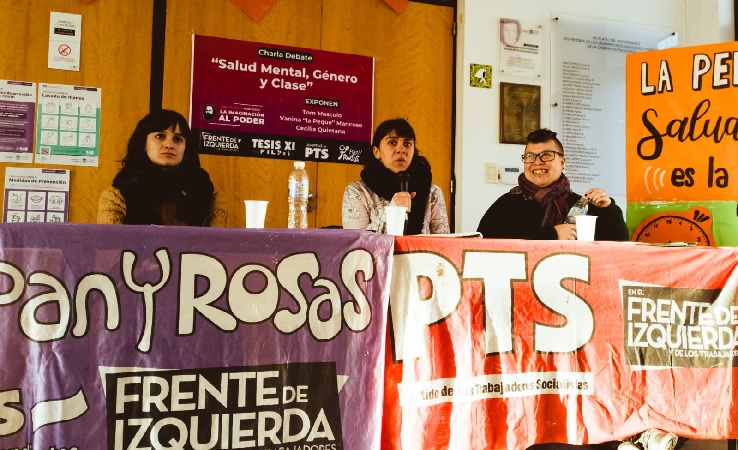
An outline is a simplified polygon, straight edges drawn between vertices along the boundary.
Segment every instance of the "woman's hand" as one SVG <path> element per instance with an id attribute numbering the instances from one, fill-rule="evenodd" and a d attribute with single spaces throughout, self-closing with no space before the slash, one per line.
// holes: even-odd
<path id="1" fill-rule="evenodd" d="M 554 228 L 557 234 L 557 240 L 577 240 L 576 231 L 576 224 L 568 224 L 566 223 L 564 224 L 555 225 Z"/>
<path id="2" fill-rule="evenodd" d="M 590 203 L 595 206 L 603 208 L 608 207 L 611 203 L 611 198 L 604 189 L 598 188 L 590 188 L 585 194 L 588 198 Z"/>
<path id="3" fill-rule="evenodd" d="M 410 193 L 406 192 L 396 192 L 392 198 L 391 202 L 396 206 L 403 206 L 407 208 L 407 212 L 410 212 L 411 208 L 411 199 L 417 194 L 414 192 Z"/>

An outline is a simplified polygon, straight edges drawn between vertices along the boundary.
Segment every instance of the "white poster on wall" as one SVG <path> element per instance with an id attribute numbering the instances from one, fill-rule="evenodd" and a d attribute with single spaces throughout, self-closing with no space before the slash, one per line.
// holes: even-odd
<path id="1" fill-rule="evenodd" d="M 101 88 L 41 83 L 38 89 L 38 106 L 36 130 L 36 142 L 35 163 L 62 164 L 97 167 L 99 154 L 99 141 L 101 102 Z"/>
<path id="2" fill-rule="evenodd" d="M 49 222 L 56 223 L 68 221 L 69 201 L 70 170 L 60 169 L 22 168 L 6 167 L 5 174 L 4 209 L 3 222 L 8 223 L 31 222 Z"/>
<path id="3" fill-rule="evenodd" d="M 522 77 L 541 78 L 541 54 L 542 24 L 539 23 L 508 18 L 501 18 L 499 25 L 500 29 L 499 46 L 499 67 L 500 73 Z"/>
<path id="4" fill-rule="evenodd" d="M 592 187 L 604 188 L 619 203 L 625 202 L 625 54 L 659 49 L 661 43 L 673 40 L 674 33 L 670 30 L 648 26 L 569 16 L 555 15 L 553 19 L 551 50 L 551 92 L 553 106 L 551 110 L 552 129 L 558 132 L 566 153 L 566 173 L 575 192 L 583 192 Z"/>
<path id="5" fill-rule="evenodd" d="M 82 16 L 78 14 L 73 14 L 57 12 L 51 12 L 50 17 L 48 59 L 48 68 L 55 69 L 75 71 L 80 71 L 81 29 Z"/>

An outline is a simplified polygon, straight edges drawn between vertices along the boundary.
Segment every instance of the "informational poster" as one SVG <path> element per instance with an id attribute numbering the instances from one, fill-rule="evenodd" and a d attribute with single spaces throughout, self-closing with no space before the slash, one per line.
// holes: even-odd
<path id="1" fill-rule="evenodd" d="M 56 12 L 51 12 L 50 17 L 48 61 L 48 68 L 73 71 L 80 71 L 81 29 L 82 15 Z"/>
<path id="2" fill-rule="evenodd" d="M 101 105 L 101 89 L 97 88 L 43 83 L 39 85 L 38 100 L 39 105 L 36 128 L 36 162 L 41 163 L 86 166 L 97 167 L 99 152 L 99 137 Z"/>
<path id="3" fill-rule="evenodd" d="M 500 32 L 499 47 L 500 63 L 499 68 L 500 72 L 506 75 L 512 75 L 524 77 L 541 78 L 541 55 L 542 25 L 539 23 L 508 18 L 500 18 Z"/>
<path id="4" fill-rule="evenodd" d="M 7 167 L 5 173 L 4 222 L 8 223 L 27 222 L 48 222 L 59 223 L 68 221 L 70 171 L 60 169 L 22 168 Z"/>
<path id="5" fill-rule="evenodd" d="M 654 242 L 684 240 L 712 245 L 738 245 L 738 220 L 736 216 L 736 200 L 738 196 L 738 153 L 735 148 L 738 141 L 738 116 L 735 105 L 738 101 L 738 89 L 735 82 L 735 67 L 738 43 L 725 43 L 660 50 L 629 55 L 626 59 L 626 157 L 628 224 L 637 231 L 634 239 Z M 637 211 L 632 218 L 630 211 Z"/>
<path id="6" fill-rule="evenodd" d="M 592 187 L 603 188 L 620 203 L 624 202 L 625 192 L 625 58 L 627 54 L 655 49 L 665 38 L 673 36 L 671 30 L 603 20 L 558 15 L 552 24 L 552 102 L 554 106 L 551 113 L 552 127 L 558 133 L 566 154 L 566 172 L 574 191 L 583 192 Z"/>
<path id="7" fill-rule="evenodd" d="M 36 102 L 36 84 L 31 82 L 0 80 L 0 162 L 31 163 L 33 159 L 33 144 Z"/>
<path id="8" fill-rule="evenodd" d="M 200 152 L 209 154 L 357 164 L 363 151 L 369 150 L 373 129 L 373 77 L 374 61 L 372 57 L 194 35 L 190 121 L 192 129 L 199 137 Z"/>

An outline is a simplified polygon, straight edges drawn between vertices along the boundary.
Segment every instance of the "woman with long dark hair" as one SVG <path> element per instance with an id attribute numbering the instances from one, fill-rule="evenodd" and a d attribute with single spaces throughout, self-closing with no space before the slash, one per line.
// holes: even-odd
<path id="1" fill-rule="evenodd" d="M 150 113 L 140 120 L 129 140 L 126 155 L 122 161 L 122 168 L 115 177 L 111 187 L 102 193 L 99 200 L 98 223 L 111 224 L 149 224 L 205 226 L 224 227 L 226 222 L 227 212 L 206 171 L 201 168 L 196 147 L 186 120 L 181 114 L 167 109 Z"/>
<path id="2" fill-rule="evenodd" d="M 416 137 L 412 126 L 404 119 L 393 119 L 382 122 L 375 131 L 372 143 L 372 153 L 366 152 L 362 155 L 364 167 L 361 173 L 361 180 L 354 181 L 346 187 L 343 198 L 342 213 L 343 228 L 364 229 L 384 233 L 386 229 L 385 205 L 402 206 L 407 207 L 408 217 L 406 234 L 441 234 L 450 232 L 444 197 L 439 187 L 433 184 L 430 164 L 425 157 L 419 155 L 415 146 Z M 402 186 L 402 179 L 408 186 Z"/>

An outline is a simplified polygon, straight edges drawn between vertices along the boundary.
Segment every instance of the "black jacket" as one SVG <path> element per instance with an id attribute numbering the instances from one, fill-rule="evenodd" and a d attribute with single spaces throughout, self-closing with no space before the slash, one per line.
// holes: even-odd
<path id="1" fill-rule="evenodd" d="M 480 221 L 477 231 L 487 238 L 529 239 L 534 240 L 557 240 L 557 234 L 553 226 L 540 227 L 544 216 L 544 209 L 536 200 L 528 199 L 521 193 L 506 193 L 493 203 Z M 621 210 L 611 198 L 611 204 L 605 208 L 600 208 L 590 204 L 587 214 L 598 216 L 595 233 L 595 240 L 624 241 L 629 240 L 629 233 Z M 570 208 L 581 196 L 571 191 L 567 197 L 567 202 Z"/>

